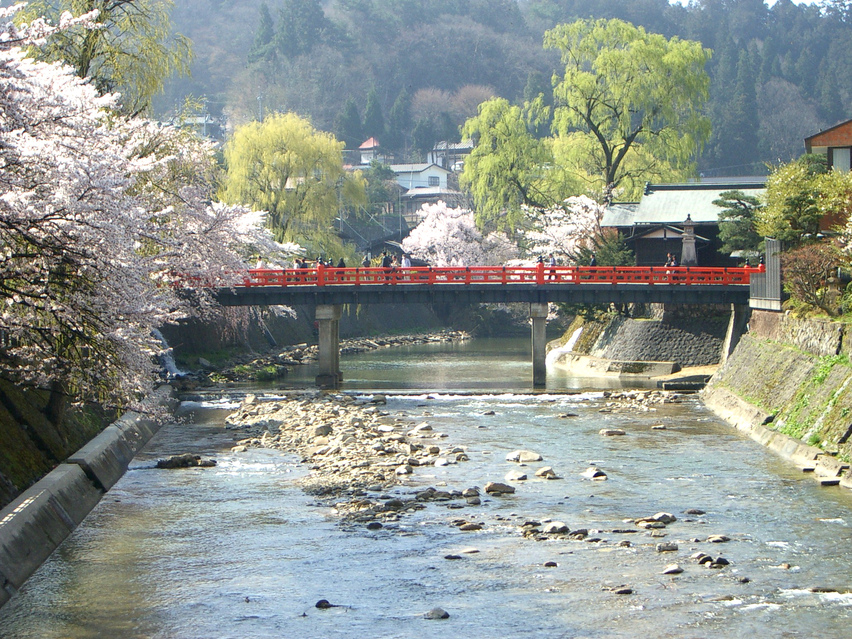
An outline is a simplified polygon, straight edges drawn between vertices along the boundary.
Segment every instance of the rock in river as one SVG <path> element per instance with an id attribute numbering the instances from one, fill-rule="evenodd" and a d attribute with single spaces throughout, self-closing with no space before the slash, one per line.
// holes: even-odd
<path id="1" fill-rule="evenodd" d="M 517 450 L 507 454 L 506 459 L 508 461 L 523 463 L 542 461 L 543 457 L 539 454 L 535 452 L 527 450 Z"/>
<path id="2" fill-rule="evenodd" d="M 489 494 L 494 494 L 498 495 L 503 494 L 511 494 L 515 492 L 515 488 L 506 484 L 498 482 L 487 482 L 484 488 L 485 492 Z"/>

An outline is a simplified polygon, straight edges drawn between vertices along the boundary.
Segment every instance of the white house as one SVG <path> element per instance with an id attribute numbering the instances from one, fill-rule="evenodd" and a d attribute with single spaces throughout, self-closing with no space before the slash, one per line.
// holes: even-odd
<path id="1" fill-rule="evenodd" d="M 390 165 L 391 170 L 396 174 L 398 184 L 404 188 L 409 190 L 419 188 L 436 188 L 447 189 L 447 178 L 450 173 L 448 169 L 444 168 L 432 163 L 420 163 L 418 164 L 394 164 Z"/>

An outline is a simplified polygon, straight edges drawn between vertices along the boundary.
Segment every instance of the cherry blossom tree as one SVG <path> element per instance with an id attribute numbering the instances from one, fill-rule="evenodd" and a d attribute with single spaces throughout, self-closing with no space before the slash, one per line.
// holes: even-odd
<path id="1" fill-rule="evenodd" d="M 575 261 L 581 253 L 594 251 L 603 234 L 600 224 L 605 207 L 586 196 L 569 197 L 561 203 L 546 209 L 525 207 L 525 228 L 520 233 L 525 239 L 527 252 L 532 255 L 544 255 L 552 253 Z"/>
<path id="2" fill-rule="evenodd" d="M 435 204 L 423 204 L 425 217 L 402 242 L 403 250 L 437 267 L 451 266 L 500 265 L 517 256 L 517 246 L 503 233 L 494 232 L 485 236 L 477 229 L 473 212 L 460 208 L 450 208 L 442 201 Z"/>
<path id="3" fill-rule="evenodd" d="M 27 57 L 24 47 L 40 46 L 55 29 L 92 20 L 92 14 L 74 20 L 64 13 L 57 28 L 40 19 L 17 28 L 11 23 L 16 8 L 0 9 L 0 339 L 0 375 L 17 384 L 51 390 L 49 415 L 58 421 L 67 399 L 129 406 L 151 386 L 154 356 L 161 347 L 152 334 L 154 328 L 213 305 L 211 290 L 181 286 L 176 282 L 234 282 L 244 268 L 244 254 L 273 250 L 275 245 L 262 229 L 262 216 L 241 207 L 212 203 L 214 160 L 211 148 L 190 134 L 139 119 L 126 119 L 116 115 L 116 95 L 102 95 L 65 65 L 39 62 Z"/>

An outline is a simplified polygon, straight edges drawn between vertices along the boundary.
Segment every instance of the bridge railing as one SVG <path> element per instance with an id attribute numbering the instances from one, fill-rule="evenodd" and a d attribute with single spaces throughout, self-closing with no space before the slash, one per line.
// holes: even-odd
<path id="1" fill-rule="evenodd" d="M 341 268 L 321 266 L 308 269 L 250 269 L 244 277 L 243 287 L 330 286 L 436 285 L 457 284 L 488 284 L 499 285 L 532 284 L 544 285 L 565 284 L 577 285 L 607 283 L 611 284 L 678 285 L 749 285 L 751 274 L 762 272 L 764 267 L 728 268 L 699 267 L 556 266 L 537 265 L 529 267 L 473 266 L 467 267 L 401 267 L 391 268 L 373 267 Z"/>

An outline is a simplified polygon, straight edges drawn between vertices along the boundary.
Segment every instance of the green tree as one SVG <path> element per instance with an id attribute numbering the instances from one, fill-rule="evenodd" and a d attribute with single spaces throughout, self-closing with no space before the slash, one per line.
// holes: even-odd
<path id="1" fill-rule="evenodd" d="M 374 160 L 363 174 L 366 181 L 366 194 L 369 208 L 372 213 L 379 213 L 386 209 L 385 205 L 396 201 L 398 195 L 396 173 L 387 165 Z"/>
<path id="2" fill-rule="evenodd" d="M 830 175 L 823 155 L 805 155 L 796 160 L 780 166 L 768 177 L 766 185 L 766 203 L 757 216 L 756 228 L 760 235 L 781 240 L 787 248 L 793 248 L 816 240 L 823 208 L 820 204 L 821 177 Z"/>
<path id="3" fill-rule="evenodd" d="M 152 97 L 163 91 L 164 82 L 173 75 L 188 75 L 192 56 L 191 43 L 186 37 L 173 33 L 170 17 L 173 4 L 170 0 L 34 0 L 20 15 L 22 20 L 29 21 L 38 16 L 44 16 L 57 24 L 63 12 L 67 11 L 76 16 L 97 10 L 100 28 L 90 29 L 80 27 L 56 32 L 46 45 L 33 51 L 38 58 L 48 61 L 61 61 L 73 67 L 78 76 L 90 79 L 101 93 L 121 92 L 121 108 L 124 113 L 137 115 L 148 110 Z"/>
<path id="4" fill-rule="evenodd" d="M 406 136 L 411 130 L 412 126 L 411 103 L 411 98 L 407 90 L 403 87 L 390 110 L 386 129 L 386 133 L 388 148 L 395 149 L 399 149 L 403 147 Z"/>
<path id="5" fill-rule="evenodd" d="M 735 251 L 758 251 L 763 238 L 755 231 L 755 217 L 762 204 L 757 197 L 747 195 L 738 190 L 729 190 L 720 194 L 719 199 L 713 201 L 713 204 L 723 209 L 719 216 L 719 237 L 722 241 L 721 251 L 728 253 Z"/>
<path id="6" fill-rule="evenodd" d="M 259 8 L 259 21 L 252 47 L 248 55 L 248 60 L 250 64 L 264 59 L 270 59 L 274 54 L 274 43 L 275 29 L 273 20 L 266 2 L 262 2 Z"/>
<path id="7" fill-rule="evenodd" d="M 248 205 L 268 212 L 267 223 L 279 241 L 294 241 L 319 254 L 341 254 L 340 241 L 333 232 L 332 223 L 337 214 L 340 200 L 364 203 L 363 181 L 344 172 L 342 160 L 343 145 L 330 134 L 315 130 L 309 122 L 292 113 L 271 115 L 262 122 L 251 122 L 236 129 L 233 136 L 226 144 L 224 150 L 227 171 L 221 193 L 223 202 Z"/>
<path id="8" fill-rule="evenodd" d="M 419 118 L 415 124 L 412 133 L 412 142 L 415 149 L 425 154 L 433 148 L 435 143 L 439 140 L 439 136 L 437 132 L 434 124 L 431 119 L 425 118 Z"/>
<path id="9" fill-rule="evenodd" d="M 375 137 L 381 142 L 385 129 L 385 124 L 381 106 L 377 93 L 375 89 L 371 89 L 367 96 L 364 118 L 364 133 L 366 137 Z"/>
<path id="10" fill-rule="evenodd" d="M 554 122 L 561 160 L 577 174 L 587 180 L 589 191 L 602 193 L 603 201 L 610 201 L 615 189 L 622 189 L 625 200 L 637 197 L 643 184 L 650 179 L 682 179 L 694 173 L 694 158 L 710 135 L 710 122 L 703 114 L 703 106 L 708 96 L 709 80 L 704 68 L 711 54 L 700 43 L 648 33 L 642 28 L 614 18 L 610 20 L 583 20 L 557 27 L 545 33 L 544 48 L 559 50 L 565 69 L 563 75 L 555 79 L 554 95 L 556 107 Z"/>
<path id="11" fill-rule="evenodd" d="M 338 116 L 335 128 L 337 134 L 344 142 L 345 148 L 352 149 L 357 149 L 364 140 L 364 133 L 360 115 L 354 100 L 350 98 L 346 102 L 343 110 Z"/>
<path id="12" fill-rule="evenodd" d="M 322 8 L 318 0 L 283 0 L 279 13 L 279 27 L 275 37 L 275 42 L 278 49 L 286 58 L 294 58 L 312 51 L 315 46 L 322 41 L 323 34 L 329 25 Z"/>
<path id="13" fill-rule="evenodd" d="M 529 112 L 501 98 L 494 98 L 480 105 L 478 115 L 468 120 L 462 128 L 462 137 L 475 141 L 475 147 L 465 161 L 464 171 L 460 177 L 460 184 L 469 191 L 473 199 L 479 224 L 492 223 L 499 228 L 514 228 L 521 219 L 522 207 L 546 208 L 559 201 L 560 195 L 554 175 L 553 158 L 548 141 L 535 138 L 530 132 L 531 125 Z"/>

